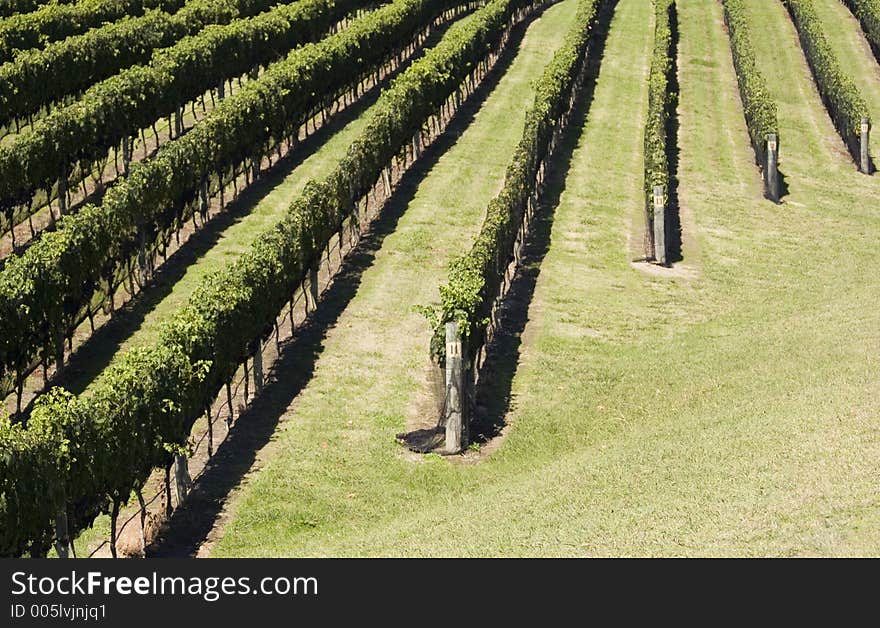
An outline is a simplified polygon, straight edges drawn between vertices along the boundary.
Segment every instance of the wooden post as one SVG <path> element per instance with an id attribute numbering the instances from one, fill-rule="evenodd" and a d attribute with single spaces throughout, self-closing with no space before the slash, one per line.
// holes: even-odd
<path id="1" fill-rule="evenodd" d="M 119 509 L 119 503 L 115 497 L 112 499 L 112 506 L 110 515 L 111 517 L 110 546 L 111 555 L 113 558 L 117 558 L 117 543 L 118 537 L 117 532 L 117 528 Z"/>
<path id="2" fill-rule="evenodd" d="M 209 208 L 208 196 L 209 188 L 209 182 L 207 176 L 202 183 L 200 187 L 200 210 L 203 218 L 203 222 L 207 219 Z"/>
<path id="3" fill-rule="evenodd" d="M 68 210 L 67 202 L 68 176 L 67 169 L 63 167 L 59 178 L 58 187 L 59 213 L 62 216 L 66 214 Z"/>
<path id="4" fill-rule="evenodd" d="M 141 283 L 141 286 L 145 286 L 149 278 L 149 274 L 147 261 L 146 244 L 146 230 L 143 226 L 139 228 L 139 241 L 138 264 Z"/>
<path id="5" fill-rule="evenodd" d="M 188 464 L 187 457 L 180 454 L 174 454 L 175 479 L 178 501 L 178 505 L 182 503 L 186 497 L 190 489 L 192 482 L 188 469 Z"/>
<path id="6" fill-rule="evenodd" d="M 183 128 L 182 111 L 182 107 L 180 107 L 175 110 L 174 115 L 174 131 L 173 136 L 178 138 L 182 134 Z M 168 135 L 171 135 L 170 131 Z"/>
<path id="7" fill-rule="evenodd" d="M 318 268 L 317 263 L 309 270 L 309 285 L 307 295 L 307 303 L 312 312 L 316 310 L 319 296 L 318 283 Z"/>
<path id="8" fill-rule="evenodd" d="M 255 394 L 258 394 L 262 391 L 264 382 L 263 373 L 263 366 L 262 351 L 263 343 L 259 338 L 254 342 L 253 362 L 255 389 Z"/>
<path id="9" fill-rule="evenodd" d="M 861 123 L 860 152 L 860 171 L 864 174 L 871 175 L 871 170 L 869 150 L 870 120 L 866 117 L 863 117 Z"/>
<path id="10" fill-rule="evenodd" d="M 123 172 L 125 176 L 128 176 L 130 168 L 130 163 L 131 163 L 133 143 L 131 137 L 125 136 L 122 141 L 123 163 Z"/>
<path id="11" fill-rule="evenodd" d="M 56 516 L 55 523 L 55 546 L 56 552 L 59 558 L 68 558 L 68 550 L 70 542 L 69 535 L 68 526 L 67 507 L 64 503 Z"/>
<path id="12" fill-rule="evenodd" d="M 146 537 L 146 523 L 147 513 L 145 501 L 141 490 L 140 488 L 136 490 L 136 494 L 139 505 L 141 540 L 142 555 L 146 557 L 147 540 Z"/>
<path id="13" fill-rule="evenodd" d="M 655 186 L 653 193 L 653 203 L 654 207 L 653 218 L 654 248 L 654 257 L 656 262 L 665 266 L 667 263 L 667 255 L 665 231 L 666 217 L 665 186 Z"/>
<path id="14" fill-rule="evenodd" d="M 249 381 L 250 375 L 247 358 L 246 357 L 243 363 L 244 377 L 244 390 L 243 392 L 244 396 L 245 404 L 247 404 L 249 400 Z"/>
<path id="15" fill-rule="evenodd" d="M 170 476 L 170 465 L 165 467 L 165 479 L 164 483 L 165 495 L 165 514 L 166 518 L 170 518 L 172 514 L 172 500 Z"/>
<path id="16" fill-rule="evenodd" d="M 209 404 L 205 410 L 205 414 L 207 422 L 207 440 L 208 454 L 209 458 L 213 456 L 213 423 L 212 419 L 211 408 Z"/>
<path id="17" fill-rule="evenodd" d="M 413 160 L 415 161 L 421 157 L 421 150 L 420 141 L 421 139 L 419 131 L 413 137 L 412 142 Z"/>
<path id="18" fill-rule="evenodd" d="M 226 388 L 227 404 L 229 408 L 229 414 L 227 418 L 227 431 L 232 424 L 234 417 L 233 399 L 232 398 L 231 383 L 227 381 L 225 388 Z"/>
<path id="19" fill-rule="evenodd" d="M 769 134 L 767 137 L 765 180 L 765 193 L 767 198 L 775 202 L 779 202 L 778 160 L 779 144 L 777 134 Z"/>
<path id="20" fill-rule="evenodd" d="M 445 327 L 446 339 L 446 423 L 445 444 L 447 453 L 457 453 L 461 451 L 467 446 L 468 430 L 466 413 L 465 384 L 465 375 L 463 361 L 463 345 L 456 322 L 448 322 Z"/>
<path id="21" fill-rule="evenodd" d="M 389 168 L 384 168 L 382 171 L 382 177 L 385 194 L 386 197 L 390 197 L 392 192 L 392 187 Z"/>

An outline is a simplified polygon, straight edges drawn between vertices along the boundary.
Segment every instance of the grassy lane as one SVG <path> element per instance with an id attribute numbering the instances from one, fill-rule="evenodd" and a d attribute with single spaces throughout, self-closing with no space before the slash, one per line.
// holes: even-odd
<path id="1" fill-rule="evenodd" d="M 843 70 L 853 79 L 866 100 L 874 119 L 880 119 L 880 68 L 858 21 L 841 0 L 813 0 L 814 7 L 821 20 L 830 44 L 836 55 Z M 875 133 L 871 139 L 871 151 L 874 156 L 880 148 L 880 136 Z"/>
<path id="2" fill-rule="evenodd" d="M 401 190 L 405 205 L 392 210 L 395 222 L 360 279 L 357 291 L 323 341 L 310 383 L 285 411 L 277 441 L 260 454 L 265 465 L 233 500 L 233 519 L 215 552 L 220 555 L 278 555 L 371 552 L 370 547 L 344 549 L 335 542 L 360 540 L 365 529 L 393 524 L 395 517 L 425 509 L 435 502 L 440 487 L 452 482 L 479 486 L 479 480 L 433 456 L 419 462 L 408 461 L 394 441 L 424 394 L 429 332 L 427 323 L 411 306 L 435 300 L 450 257 L 470 246 L 483 218 L 486 204 L 499 187 L 512 150 L 521 135 L 525 110 L 534 98 L 533 83 L 551 57 L 577 7 L 576 0 L 566 0 L 548 10 L 529 27 L 513 61 L 470 124 L 416 185 Z M 424 529 L 434 539 L 443 531 Z M 390 548 L 396 540 L 388 536 Z"/>

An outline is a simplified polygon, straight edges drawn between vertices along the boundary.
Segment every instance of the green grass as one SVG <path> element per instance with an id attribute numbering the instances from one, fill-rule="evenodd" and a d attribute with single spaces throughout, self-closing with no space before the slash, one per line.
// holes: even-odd
<path id="1" fill-rule="evenodd" d="M 462 139 L 430 172 L 392 235 L 388 236 L 354 299 L 326 338 L 311 382 L 286 413 L 275 443 L 262 453 L 263 464 L 232 502 L 233 519 L 213 554 L 220 556 L 355 555 L 457 556 L 534 555 L 875 555 L 880 553 L 880 501 L 875 488 L 880 441 L 875 406 L 880 387 L 880 313 L 875 306 L 876 179 L 857 174 L 818 99 L 788 17 L 779 2 L 750 0 L 750 16 L 760 64 L 780 105 L 783 164 L 790 193 L 780 207 L 764 200 L 744 124 L 719 6 L 715 0 L 680 1 L 680 169 L 685 261 L 676 270 L 647 272 L 630 264 L 631 240 L 641 214 L 641 143 L 651 31 L 650 2 L 621 0 L 615 14 L 592 106 L 583 128 L 573 127 L 574 151 L 551 227 L 549 252 L 541 265 L 514 381 L 510 431 L 500 448 L 477 465 L 454 464 L 431 455 L 414 462 L 392 442 L 423 393 L 428 330 L 408 306 L 434 298 L 449 255 L 466 247 L 493 187 L 488 183 L 518 125 L 497 110 L 526 95 L 527 76 L 519 59 Z M 574 3 L 568 0 L 532 27 L 525 48 L 548 53 Z"/>

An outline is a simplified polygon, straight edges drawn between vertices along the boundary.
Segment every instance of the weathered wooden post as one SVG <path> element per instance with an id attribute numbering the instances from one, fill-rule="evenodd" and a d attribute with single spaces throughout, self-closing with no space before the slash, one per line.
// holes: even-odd
<path id="1" fill-rule="evenodd" d="M 467 401 L 464 394 L 465 388 L 465 376 L 463 360 L 463 345 L 457 322 L 450 322 L 445 325 L 446 341 L 446 421 L 445 444 L 447 453 L 457 453 L 461 451 L 467 446 L 468 430 L 466 411 Z"/>
<path id="2" fill-rule="evenodd" d="M 66 168 L 62 168 L 59 179 L 58 186 L 59 214 L 62 216 L 67 214 L 68 209 L 67 199 L 68 183 L 68 173 Z"/>
<path id="3" fill-rule="evenodd" d="M 382 177 L 385 194 L 386 198 L 391 196 L 393 190 L 392 185 L 390 173 L 390 169 L 391 168 L 387 167 L 382 170 Z"/>
<path id="4" fill-rule="evenodd" d="M 175 478 L 178 501 L 178 504 L 182 503 L 185 499 L 190 489 L 192 482 L 188 469 L 188 461 L 186 456 L 178 453 L 174 455 Z"/>
<path id="5" fill-rule="evenodd" d="M 67 510 L 66 503 L 63 503 L 56 516 L 55 521 L 55 546 L 56 552 L 59 558 L 68 558 L 68 552 L 70 541 L 69 536 Z"/>
<path id="6" fill-rule="evenodd" d="M 860 152 L 860 171 L 864 174 L 871 175 L 871 170 L 869 150 L 870 122 L 869 118 L 865 117 L 861 121 Z"/>
<path id="7" fill-rule="evenodd" d="M 203 181 L 200 187 L 200 211 L 203 218 L 203 222 L 206 220 L 209 212 L 209 181 L 207 176 Z"/>
<path id="8" fill-rule="evenodd" d="M 175 110 L 174 121 L 174 136 L 179 138 L 182 134 L 184 129 L 183 115 L 184 117 L 184 109 L 182 105 Z"/>
<path id="9" fill-rule="evenodd" d="M 225 386 L 226 390 L 227 404 L 229 408 L 229 414 L 226 421 L 227 426 L 227 430 L 231 427 L 234 417 L 234 408 L 233 403 L 231 382 L 227 381 Z"/>
<path id="10" fill-rule="evenodd" d="M 255 340 L 253 347 L 253 368 L 254 372 L 255 394 L 258 394 L 262 391 L 264 382 L 263 373 L 263 369 L 262 348 L 263 344 L 260 338 Z"/>
<path id="11" fill-rule="evenodd" d="M 131 137 L 125 136 L 122 141 L 123 163 L 123 171 L 125 176 L 129 175 L 130 166 L 132 158 L 133 141 Z"/>
<path id="12" fill-rule="evenodd" d="M 311 268 L 309 272 L 309 284 L 307 296 L 307 304 L 311 309 L 311 311 L 315 311 L 317 307 L 319 295 L 318 282 L 318 265 L 317 261 Z"/>
<path id="13" fill-rule="evenodd" d="M 205 409 L 205 415 L 207 423 L 207 438 L 208 456 L 211 457 L 213 456 L 213 423 L 211 409 L 210 405 L 207 405 Z"/>
<path id="14" fill-rule="evenodd" d="M 142 225 L 139 229 L 139 239 L 138 264 L 141 286 L 145 285 L 149 279 L 149 271 L 147 259 L 146 242 L 146 228 Z"/>
<path id="15" fill-rule="evenodd" d="M 654 186 L 653 193 L 653 204 L 654 208 L 653 215 L 654 255 L 655 261 L 664 266 L 667 264 L 667 255 L 665 227 L 666 223 L 666 201 L 665 203 L 666 190 L 665 186 Z"/>
<path id="16" fill-rule="evenodd" d="M 261 156 L 256 156 L 251 159 L 251 172 L 252 182 L 254 182 L 259 178 L 261 170 L 261 163 L 262 159 Z"/>
<path id="17" fill-rule="evenodd" d="M 780 196 L 779 190 L 778 161 L 779 151 L 778 136 L 775 134 L 767 134 L 765 178 L 765 193 L 768 199 L 778 203 Z"/>
<path id="18" fill-rule="evenodd" d="M 412 137 L 412 144 L 413 160 L 418 160 L 421 156 L 421 137 L 419 131 Z"/>

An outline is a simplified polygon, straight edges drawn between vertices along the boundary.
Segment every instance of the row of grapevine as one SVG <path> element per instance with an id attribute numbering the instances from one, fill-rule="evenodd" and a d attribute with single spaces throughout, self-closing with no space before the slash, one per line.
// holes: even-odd
<path id="1" fill-rule="evenodd" d="M 83 33 L 106 22 L 112 22 L 127 16 L 140 15 L 149 9 L 159 9 L 169 12 L 177 11 L 183 4 L 185 0 L 80 0 L 69 4 L 57 3 L 47 4 L 32 12 L 17 14 L 0 20 L 0 62 L 5 62 L 13 58 L 16 51 L 38 48 L 49 42 L 61 40 L 67 37 Z"/>
<path id="2" fill-rule="evenodd" d="M 243 10 L 259 13 L 278 3 L 274 0 L 190 0 L 177 13 L 170 15 L 160 10 L 151 10 L 140 16 L 126 17 L 79 35 L 48 44 L 45 48 L 28 50 L 19 54 L 11 61 L 0 66 L 0 125 L 8 125 L 10 121 L 23 119 L 63 99 L 80 93 L 90 86 L 128 67 L 148 61 L 154 50 L 170 46 L 187 35 L 195 34 L 210 24 L 225 24 L 238 17 L 247 17 Z M 288 5 L 292 0 L 280 2 Z"/>
<path id="3" fill-rule="evenodd" d="M 188 133 L 165 145 L 153 159 L 132 165 L 130 174 L 107 191 L 101 207 L 85 206 L 79 213 L 63 217 L 55 231 L 47 232 L 22 255 L 9 257 L 0 275 L 0 377 L 13 378 L 20 389 L 23 375 L 36 363 L 60 362 L 64 338 L 69 336 L 96 295 L 108 291 L 118 270 L 139 253 L 139 247 L 176 230 L 194 209 L 209 178 L 222 178 L 229 168 L 267 153 L 270 145 L 296 134 L 301 125 L 339 96 L 352 90 L 437 15 L 456 4 L 452 1 L 413 0 L 385 6 L 353 22 L 349 28 L 320 42 L 302 47 L 226 99 Z"/>
<path id="4" fill-rule="evenodd" d="M 309 41 L 320 39 L 330 28 L 351 11 L 366 4 L 367 0 L 304 0 L 290 5 L 280 5 L 256 17 L 234 21 L 227 25 L 213 25 L 171 47 L 157 51 L 149 65 L 132 67 L 92 87 L 71 105 L 57 109 L 34 124 L 29 132 L 18 137 L 14 143 L 0 148 L 0 207 L 9 222 L 20 219 L 22 212 L 15 209 L 29 206 L 38 189 L 47 190 L 48 197 L 57 181 L 66 181 L 75 164 L 90 164 L 105 158 L 109 151 L 161 118 L 178 112 L 183 106 L 229 78 L 236 77 L 275 60 L 279 55 Z"/>
<path id="5" fill-rule="evenodd" d="M 866 119 L 870 120 L 870 113 L 867 103 L 853 80 L 842 69 L 824 33 L 822 24 L 812 5 L 812 0 L 783 0 L 794 22 L 804 53 L 814 77 L 820 95 L 836 128 L 856 161 L 860 161 L 860 141 L 862 121 Z"/>
<path id="6" fill-rule="evenodd" d="M 675 96 L 670 89 L 670 74 L 674 66 L 674 60 L 672 56 L 673 38 L 673 25 L 675 6 L 675 0 L 653 0 L 655 12 L 655 33 L 654 46 L 649 76 L 648 108 L 644 144 L 644 175 L 646 218 L 645 250 L 647 259 L 657 259 L 655 252 L 654 223 L 654 188 L 660 186 L 668 191 L 671 177 L 668 156 L 667 131 L 670 115 L 674 108 Z"/>
<path id="7" fill-rule="evenodd" d="M 51 1 L 60 4 L 68 4 L 77 0 L 0 0 L 0 17 L 7 17 L 34 11 L 40 7 L 47 4 Z"/>
<path id="8" fill-rule="evenodd" d="M 440 309 L 431 314 L 434 331 L 431 344 L 431 355 L 440 361 L 444 359 L 444 329 L 447 322 L 456 322 L 467 350 L 466 360 L 475 373 L 478 369 L 478 356 L 488 339 L 489 324 L 498 297 L 501 292 L 508 267 L 524 240 L 527 217 L 535 208 L 542 187 L 546 165 L 566 124 L 585 74 L 589 42 L 602 0 L 580 0 L 578 11 L 561 47 L 555 54 L 537 84 L 535 102 L 527 112 L 523 135 L 508 166 L 502 190 L 490 203 L 481 229 L 471 250 L 451 262 L 448 283 L 440 288 Z"/>
<path id="9" fill-rule="evenodd" d="M 743 105 L 745 119 L 758 164 L 767 172 L 767 136 L 776 135 L 778 145 L 779 130 L 776 104 L 770 95 L 765 78 L 759 70 L 750 38 L 748 21 L 743 0 L 723 0 L 723 8 L 725 20 L 729 32 L 733 62 Z"/>
<path id="10" fill-rule="evenodd" d="M 321 182 L 311 181 L 276 226 L 257 238 L 251 250 L 221 272 L 208 277 L 186 305 L 161 329 L 159 342 L 124 354 L 93 383 L 90 396 L 73 397 L 56 389 L 37 403 L 28 425 L 0 424 L 0 440 L 7 454 L 0 458 L 0 555 L 45 552 L 52 538 L 52 522 L 58 510 L 93 500 L 123 502 L 141 486 L 152 468 L 170 464 L 169 453 L 184 444 L 193 424 L 277 316 L 310 269 L 317 263 L 320 252 L 357 208 L 358 202 L 376 186 L 384 170 L 409 146 L 429 121 L 439 115 L 480 63 L 504 37 L 513 21 L 532 4 L 527 0 L 494 0 L 465 23 L 454 26 L 437 46 L 403 73 L 382 96 L 366 127 L 331 174 Z M 436 14 L 442 7 L 434 0 L 397 0 L 391 11 L 406 8 L 421 14 Z"/>
<path id="11" fill-rule="evenodd" d="M 876 56 L 880 57 L 880 0 L 842 0 L 858 19 L 867 38 Z"/>

